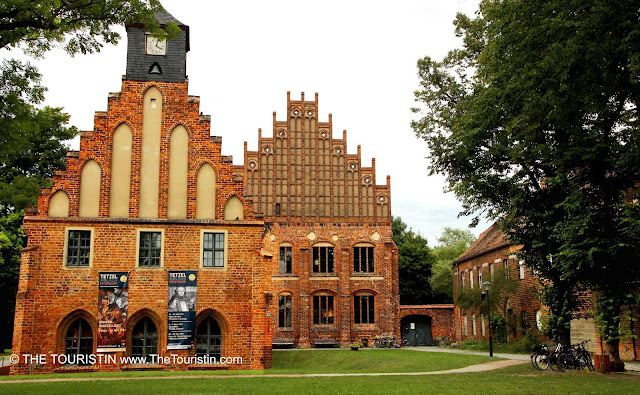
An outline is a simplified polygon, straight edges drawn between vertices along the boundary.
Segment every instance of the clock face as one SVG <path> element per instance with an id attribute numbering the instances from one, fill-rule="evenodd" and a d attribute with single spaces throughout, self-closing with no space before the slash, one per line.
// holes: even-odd
<path id="1" fill-rule="evenodd" d="M 166 55 L 166 50 L 167 44 L 166 40 L 160 40 L 154 37 L 150 36 L 146 36 L 146 53 L 149 55 Z"/>

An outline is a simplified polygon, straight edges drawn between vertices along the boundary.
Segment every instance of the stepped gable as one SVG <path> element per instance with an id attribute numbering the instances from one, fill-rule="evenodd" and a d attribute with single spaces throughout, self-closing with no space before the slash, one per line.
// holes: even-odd
<path id="1" fill-rule="evenodd" d="M 347 154 L 347 134 L 344 130 L 341 138 L 333 138 L 332 114 L 326 123 L 318 120 L 318 96 L 316 92 L 315 101 L 305 101 L 303 92 L 299 101 L 292 100 L 287 92 L 287 118 L 279 122 L 273 112 L 273 137 L 263 137 L 259 130 L 258 151 L 248 151 L 246 142 L 243 169 L 235 168 L 238 176 L 242 169 L 246 185 L 246 197 L 253 202 L 254 211 L 263 215 L 266 221 L 279 222 L 323 222 L 348 221 L 389 224 L 391 220 L 390 176 L 384 185 L 376 185 L 375 158 L 369 168 L 362 164 L 360 145 L 355 154 Z"/>
<path id="2" fill-rule="evenodd" d="M 197 174 L 202 165 L 208 163 L 216 170 L 215 220 L 224 218 L 225 201 L 235 195 L 243 202 L 243 182 L 232 178 L 233 166 L 229 157 L 221 155 L 222 143 L 221 137 L 210 136 L 210 116 L 199 114 L 200 97 L 188 95 L 188 82 L 176 83 L 122 80 L 122 92 L 109 94 L 107 111 L 94 113 L 94 130 L 81 133 L 80 151 L 69 151 L 66 160 L 66 171 L 55 171 L 52 188 L 41 190 L 38 205 L 38 215 L 48 216 L 51 197 L 58 191 L 62 191 L 67 195 L 69 208 L 68 216 L 79 217 L 80 189 L 83 168 L 90 161 L 96 161 L 100 170 L 98 217 L 105 218 L 110 217 L 110 205 L 112 170 L 112 159 L 115 130 L 122 125 L 130 129 L 132 138 L 131 153 L 131 186 L 128 215 L 129 219 L 139 217 L 141 158 L 142 154 L 143 99 L 150 89 L 158 89 L 163 105 L 160 136 L 160 159 L 158 209 L 157 218 L 167 218 L 168 211 L 169 167 L 171 137 L 175 127 L 184 126 L 188 137 L 187 205 L 185 218 L 196 218 Z M 252 207 L 244 202 L 244 220 L 253 218 Z"/>

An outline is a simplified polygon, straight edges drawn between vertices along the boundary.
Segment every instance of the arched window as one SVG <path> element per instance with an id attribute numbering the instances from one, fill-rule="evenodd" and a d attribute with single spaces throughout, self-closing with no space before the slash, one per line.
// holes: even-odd
<path id="1" fill-rule="evenodd" d="M 334 248 L 332 244 L 326 243 L 318 243 L 313 246 L 313 254 L 312 269 L 313 273 L 334 273 Z"/>
<path id="2" fill-rule="evenodd" d="M 289 243 L 282 243 L 279 250 L 280 254 L 279 255 L 279 274 L 292 274 L 292 245 Z"/>
<path id="3" fill-rule="evenodd" d="M 353 255 L 354 273 L 374 273 L 374 245 L 366 243 L 358 243 L 353 248 Z"/>
<path id="4" fill-rule="evenodd" d="M 90 325 L 85 319 L 79 318 L 70 325 L 67 331 L 65 339 L 65 349 L 66 359 L 69 364 L 80 365 L 89 365 L 89 356 L 93 351 L 93 333 Z"/>
<path id="5" fill-rule="evenodd" d="M 144 363 L 150 363 L 151 359 L 148 357 L 153 354 L 157 355 L 158 341 L 158 332 L 155 324 L 149 317 L 145 317 L 138 322 L 135 326 L 132 335 L 132 357 L 141 357 L 145 358 Z"/>
<path id="6" fill-rule="evenodd" d="M 204 356 L 215 357 L 218 361 L 221 356 L 221 350 L 222 336 L 220 327 L 216 320 L 211 317 L 208 317 L 200 323 L 197 329 L 196 346 L 196 354 L 199 356 Z"/>
<path id="7" fill-rule="evenodd" d="M 279 305 L 278 322 L 278 328 L 292 328 L 292 295 L 289 293 L 283 293 L 279 295 L 278 301 Z"/>
<path id="8" fill-rule="evenodd" d="M 313 325 L 335 325 L 334 316 L 335 318 L 334 309 L 334 295 L 329 293 L 323 292 L 318 293 L 314 294 L 312 299 L 313 305 Z"/>
<path id="9" fill-rule="evenodd" d="M 372 293 L 364 292 L 360 292 L 353 296 L 354 306 L 354 324 L 375 324 L 375 298 Z"/>

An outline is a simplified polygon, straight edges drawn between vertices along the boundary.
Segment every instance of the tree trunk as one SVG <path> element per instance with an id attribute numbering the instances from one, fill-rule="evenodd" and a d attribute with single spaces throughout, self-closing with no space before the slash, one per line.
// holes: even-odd
<path id="1" fill-rule="evenodd" d="M 568 329 L 564 329 L 560 331 L 558 335 L 558 341 L 563 345 L 567 345 L 571 344 L 570 334 L 570 330 Z"/>
<path id="2" fill-rule="evenodd" d="M 620 359 L 619 350 L 619 340 L 614 340 L 605 343 L 605 347 L 606 353 L 610 355 L 610 365 L 611 371 L 619 372 L 624 371 L 624 362 Z"/>

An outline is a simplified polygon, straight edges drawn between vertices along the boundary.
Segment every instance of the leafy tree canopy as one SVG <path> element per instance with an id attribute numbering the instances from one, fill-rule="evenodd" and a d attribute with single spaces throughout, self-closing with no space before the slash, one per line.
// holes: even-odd
<path id="1" fill-rule="evenodd" d="M 50 186 L 50 180 L 55 169 L 63 168 L 67 149 L 63 142 L 74 137 L 79 132 L 76 128 L 68 125 L 69 115 L 62 112 L 62 108 L 38 108 L 34 105 L 42 102 L 45 88 L 40 85 L 41 76 L 33 66 L 14 60 L 3 61 L 0 67 L 0 128 L 1 132 L 0 137 L 0 214 L 4 214 L 36 205 L 38 193 L 41 188 Z"/>
<path id="2" fill-rule="evenodd" d="M 567 334 L 577 283 L 595 290 L 606 300 L 603 335 L 616 360 L 619 333 L 615 324 L 629 288 L 638 278 L 639 239 L 637 201 L 626 192 L 636 190 L 640 171 L 640 131 L 639 127 L 640 75 L 640 15 L 636 2 L 586 1 L 483 0 L 475 19 L 459 14 L 455 20 L 456 32 L 463 40 L 463 48 L 453 50 L 440 62 L 427 57 L 418 62 L 421 88 L 414 94 L 422 107 L 413 110 L 422 117 L 412 123 L 416 134 L 428 142 L 431 173 L 446 175 L 448 187 L 463 203 L 463 214 L 485 215 L 501 219 L 502 228 L 514 243 L 523 245 L 522 256 L 527 264 L 550 282 L 545 299 L 556 319 L 550 327 L 557 334 Z"/>
<path id="3" fill-rule="evenodd" d="M 442 234 L 438 239 L 439 244 L 432 251 L 437 261 L 433 266 L 430 281 L 435 297 L 439 302 L 446 303 L 453 303 L 453 281 L 452 262 L 469 248 L 475 239 L 475 237 L 471 231 L 467 230 L 457 229 L 449 227 L 445 227 Z"/>
<path id="4" fill-rule="evenodd" d="M 398 217 L 394 217 L 392 223 L 393 239 L 399 250 L 399 270 L 400 300 L 401 304 L 410 305 L 434 303 L 433 296 L 429 280 L 431 276 L 431 269 L 435 259 L 428 245 L 428 241 L 419 234 L 417 234 L 411 229 L 407 229 L 407 225 Z"/>
<path id="5" fill-rule="evenodd" d="M 104 43 L 117 43 L 121 35 L 111 29 L 115 25 L 142 23 L 153 35 L 172 37 L 180 33 L 176 24 L 172 23 L 162 29 L 154 17 L 155 12 L 163 10 L 158 0 L 42 0 L 38 1 L 24 0 L 4 0 L 0 5 L 0 48 L 10 48 L 25 44 L 28 53 L 38 56 L 58 45 L 70 54 L 99 52 Z"/>

